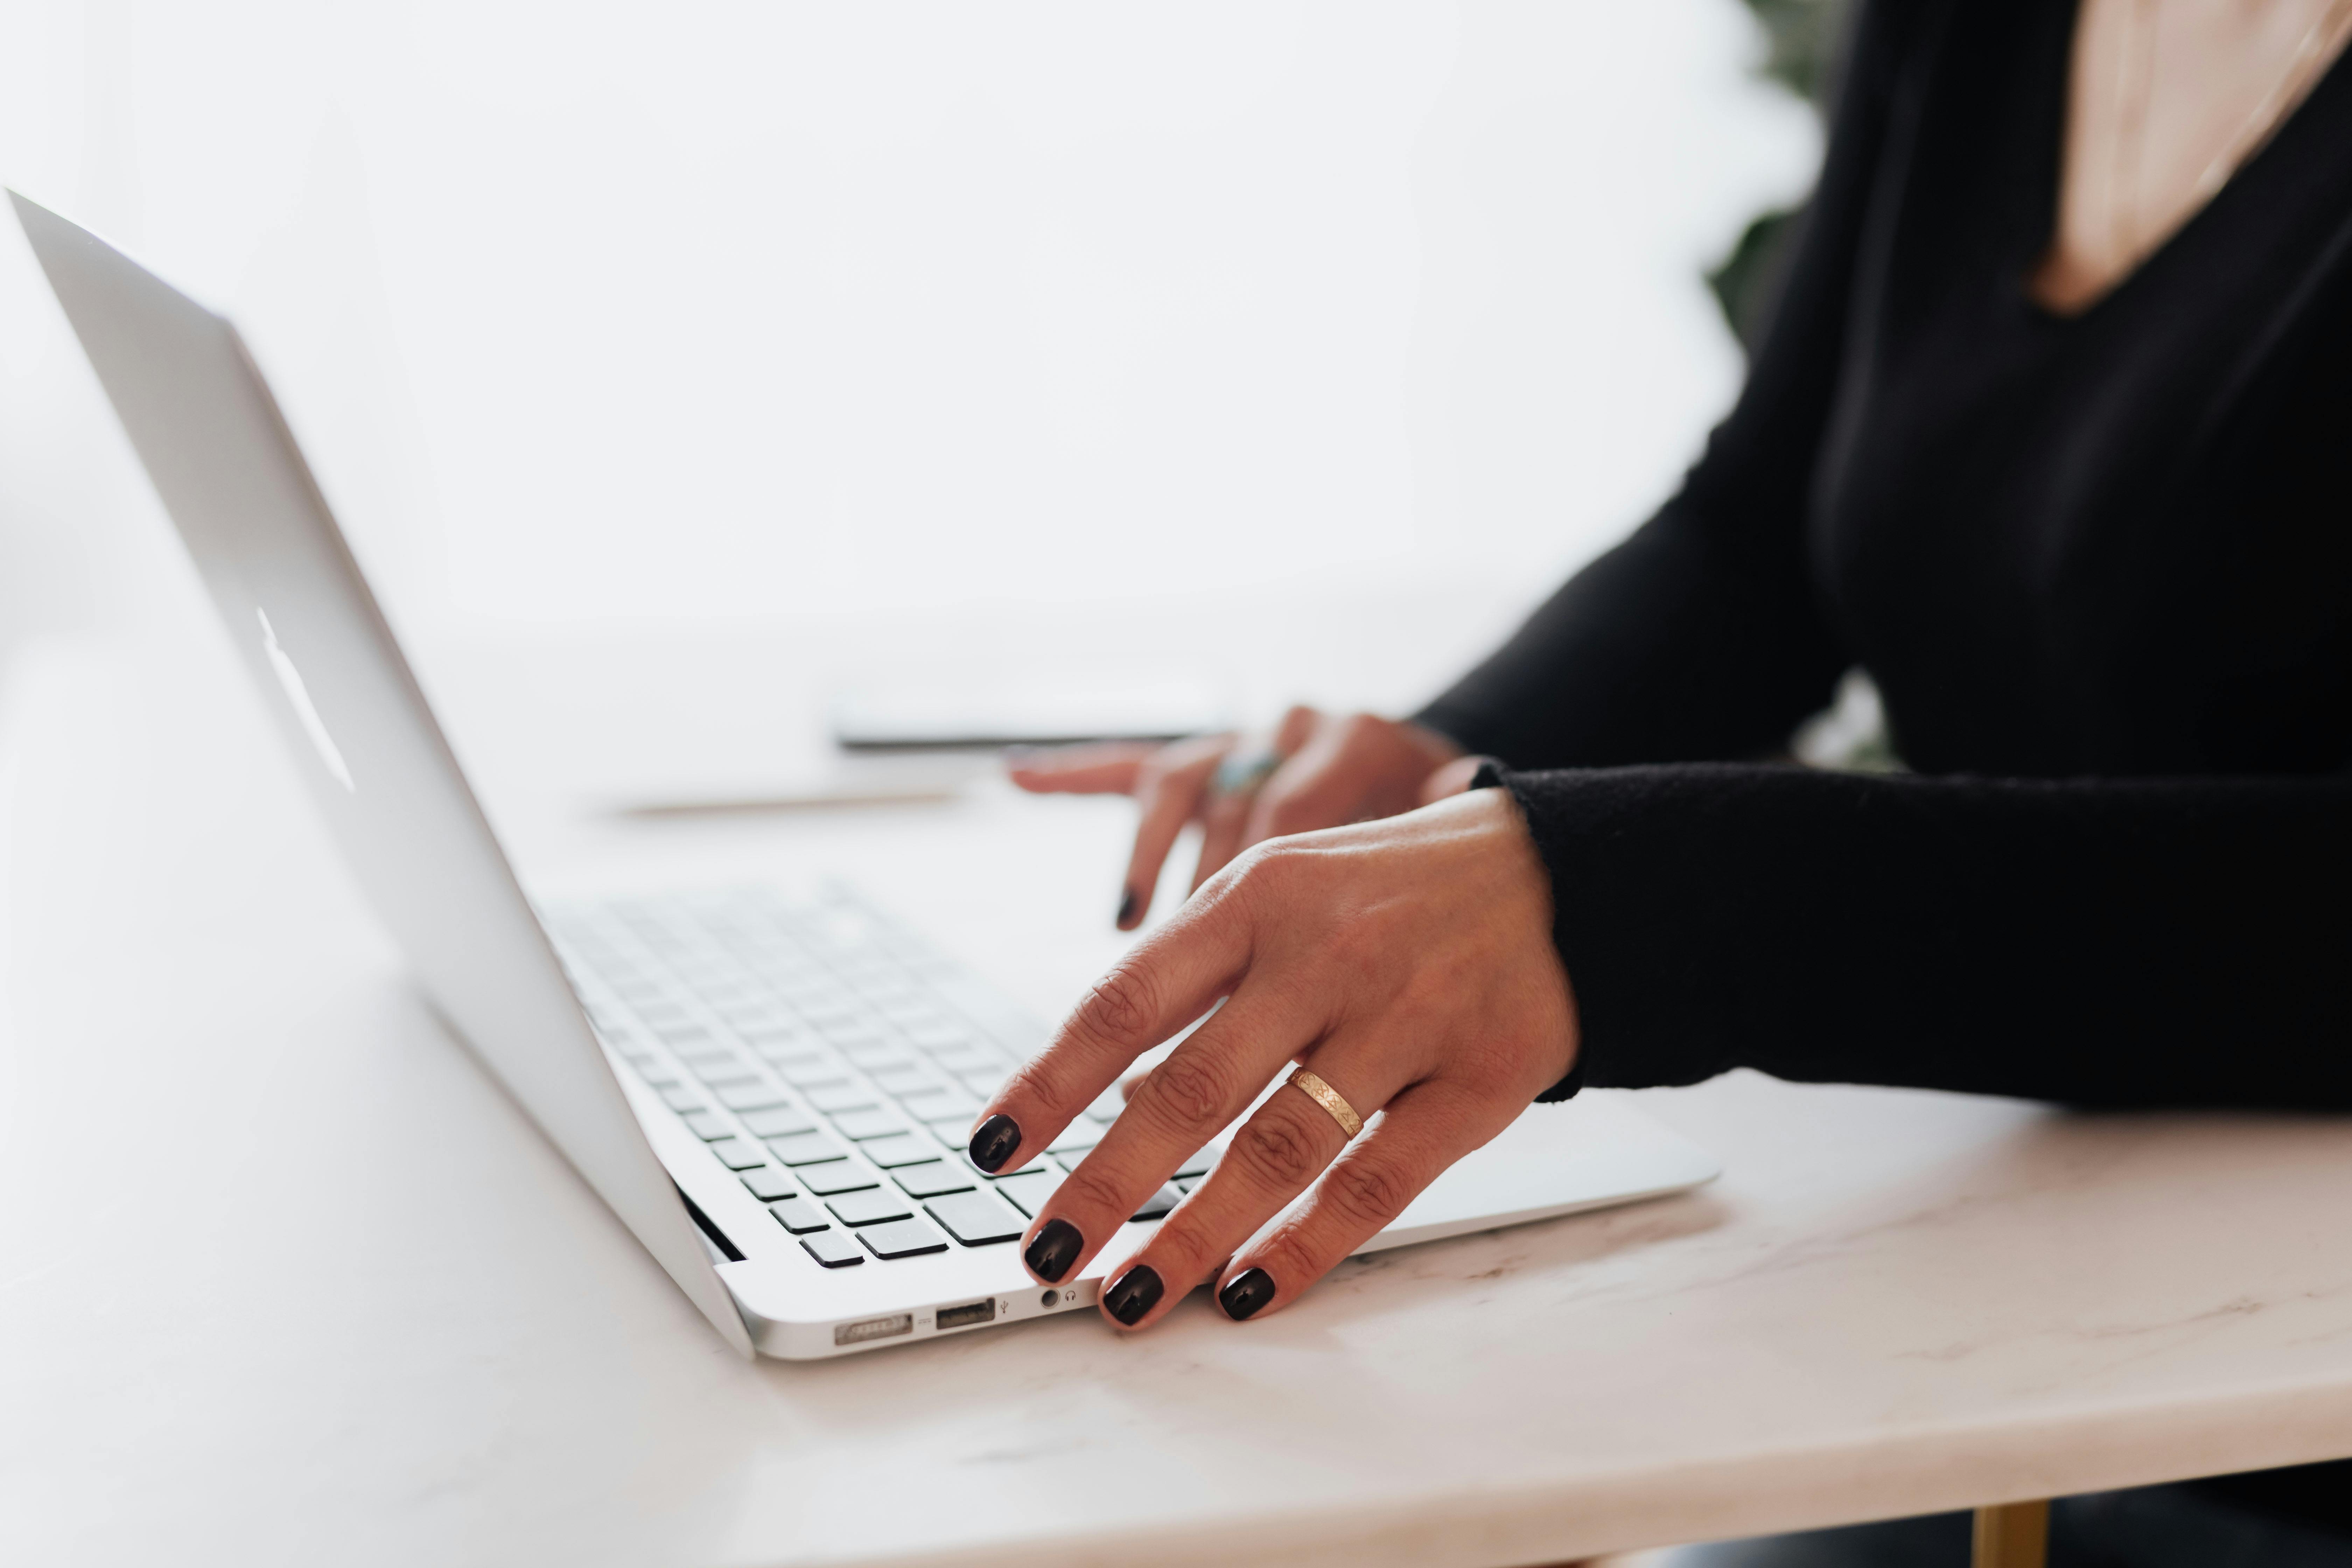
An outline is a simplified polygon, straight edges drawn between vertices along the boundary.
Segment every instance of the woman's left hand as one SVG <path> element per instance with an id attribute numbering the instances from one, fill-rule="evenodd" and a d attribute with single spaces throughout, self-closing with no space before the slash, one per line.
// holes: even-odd
<path id="1" fill-rule="evenodd" d="M 1226 998 L 1226 1004 L 1138 1084 L 1114 1126 L 1048 1198 L 1023 1244 L 1030 1271 L 1050 1284 L 1072 1278 L 1160 1186 L 1295 1061 L 1318 1075 L 1372 1125 L 1352 1141 L 1333 1112 L 1297 1086 L 1279 1089 L 1233 1134 L 1227 1153 L 1105 1286 L 1103 1310 L 1123 1328 L 1143 1328 L 1222 1266 L 1219 1302 L 1236 1320 L 1286 1304 L 1395 1217 L 1441 1171 L 1500 1131 L 1574 1064 L 1578 1031 L 1569 983 L 1552 943 L 1549 880 L 1509 794 L 1489 788 L 1396 816 L 1272 840 L 1244 853 L 1098 983 L 1043 1053 L 1016 1073 L 982 1118 L 971 1151 L 983 1169 L 1010 1172 L 1034 1159 L 1134 1061 Z M 1312 1184 L 1313 1197 L 1265 1236 L 1256 1233 Z"/>

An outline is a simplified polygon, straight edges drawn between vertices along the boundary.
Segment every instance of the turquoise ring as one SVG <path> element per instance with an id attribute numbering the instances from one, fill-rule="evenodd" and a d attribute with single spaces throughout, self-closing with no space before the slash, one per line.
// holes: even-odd
<path id="1" fill-rule="evenodd" d="M 1230 750 L 1221 760 L 1209 783 L 1209 793 L 1214 797 L 1244 797 L 1255 793 L 1286 759 L 1269 744 L 1259 744 Z"/>

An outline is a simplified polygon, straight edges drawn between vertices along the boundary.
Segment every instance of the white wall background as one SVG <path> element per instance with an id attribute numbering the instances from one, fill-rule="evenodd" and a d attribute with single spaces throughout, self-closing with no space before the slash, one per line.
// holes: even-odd
<path id="1" fill-rule="evenodd" d="M 1475 624 L 1410 642 L 1393 685 L 1430 682 L 1661 498 L 1736 390 L 1741 362 L 1700 280 L 1750 215 L 1808 184 L 1819 136 L 1806 110 L 1749 72 L 1761 41 L 1736 0 L 1346 3 L 562 5 L 435 0 L 367 8 L 265 0 L 0 0 L 0 178 L 103 231 L 241 320 L 404 626 L 444 640 L 503 628 L 821 625 L 878 642 L 987 606 L 996 624 L 1181 626 L 1210 640 L 1220 606 L 1262 619 L 1271 606 L 1476 605 Z M 12 226 L 0 245 L 0 639 L 103 616 L 150 562 L 152 506 Z"/>

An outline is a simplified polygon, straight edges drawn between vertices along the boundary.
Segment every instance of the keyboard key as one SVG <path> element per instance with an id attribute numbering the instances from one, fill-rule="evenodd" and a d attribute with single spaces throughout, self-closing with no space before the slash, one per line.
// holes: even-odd
<path id="1" fill-rule="evenodd" d="M 706 1066 L 694 1068 L 696 1075 L 708 1087 L 717 1092 L 740 1087 L 759 1085 L 761 1081 L 758 1071 L 748 1064 L 740 1061 L 727 1066 Z"/>
<path id="2" fill-rule="evenodd" d="M 970 1190 L 975 1184 L 967 1168 L 960 1170 L 942 1160 L 934 1160 L 927 1163 L 897 1168 L 890 1172 L 893 1181 L 915 1198 L 925 1198 L 953 1192 Z"/>
<path id="3" fill-rule="evenodd" d="M 969 1120 L 976 1117 L 982 1107 L 983 1101 L 960 1089 L 940 1089 L 900 1097 L 900 1105 L 909 1114 L 921 1121 L 961 1117 Z"/>
<path id="4" fill-rule="evenodd" d="M 819 1131 L 770 1138 L 767 1142 L 776 1160 L 786 1165 L 795 1167 L 814 1163 L 843 1158 L 846 1152 L 840 1143 Z"/>
<path id="5" fill-rule="evenodd" d="M 719 1140 L 709 1144 L 712 1152 L 732 1170 L 740 1171 L 761 1165 L 766 1158 L 758 1144 L 747 1140 L 730 1137 Z"/>
<path id="6" fill-rule="evenodd" d="M 849 1236 L 828 1231 L 803 1237 L 802 1246 L 823 1268 L 833 1268 L 860 1265 L 865 1257 Z"/>
<path id="7" fill-rule="evenodd" d="M 1197 1152 L 1179 1166 L 1173 1173 L 1180 1178 L 1196 1178 L 1205 1175 L 1222 1152 L 1213 1145 Z"/>
<path id="8" fill-rule="evenodd" d="M 1009 1069 L 992 1068 L 979 1071 L 966 1071 L 956 1075 L 958 1080 L 966 1089 L 984 1101 L 994 1097 L 1010 1079 Z"/>
<path id="9" fill-rule="evenodd" d="M 888 1168 L 938 1160 L 939 1152 L 929 1141 L 910 1133 L 902 1134 L 872 1140 L 860 1144 L 859 1152 L 878 1165 Z"/>
<path id="10" fill-rule="evenodd" d="M 792 1177 L 784 1172 L 772 1166 L 762 1165 L 742 1173 L 740 1179 L 751 1194 L 766 1203 L 795 1196 L 798 1190 Z"/>
<path id="11" fill-rule="evenodd" d="M 937 1066 L 954 1073 L 996 1068 L 1008 1068 L 1011 1064 L 999 1051 L 972 1042 L 966 1042 L 959 1045 L 933 1049 L 929 1053 L 930 1060 Z"/>
<path id="12" fill-rule="evenodd" d="M 908 1130 L 904 1119 L 892 1111 L 876 1109 L 863 1109 L 843 1112 L 832 1118 L 832 1126 L 841 1136 L 858 1141 L 907 1133 Z"/>
<path id="13" fill-rule="evenodd" d="M 706 1110 L 688 1112 L 682 1119 L 690 1130 L 706 1142 L 713 1142 L 734 1135 L 732 1125 L 715 1112 Z"/>
<path id="14" fill-rule="evenodd" d="M 829 1113 L 874 1108 L 877 1098 L 875 1091 L 856 1084 L 845 1083 L 838 1085 L 813 1088 L 804 1091 L 804 1097 L 811 1106 L 820 1111 Z"/>
<path id="15" fill-rule="evenodd" d="M 844 1084 L 848 1081 L 845 1067 L 830 1054 L 808 1059 L 778 1064 L 777 1070 L 787 1082 L 803 1090 Z"/>
<path id="16" fill-rule="evenodd" d="M 927 1050 L 953 1047 L 968 1043 L 971 1037 L 971 1031 L 960 1025 L 942 1020 L 925 1022 L 909 1019 L 900 1025 L 901 1031 L 913 1044 Z"/>
<path id="17" fill-rule="evenodd" d="M 662 1099 L 673 1110 L 684 1113 L 704 1109 L 705 1101 L 700 1093 L 690 1088 L 675 1085 L 659 1090 Z"/>
<path id="18" fill-rule="evenodd" d="M 938 1197 L 924 1205 L 925 1212 L 961 1245 L 969 1247 L 1016 1240 L 1025 1227 L 1020 1216 L 982 1192 L 977 1191 Z"/>
<path id="19" fill-rule="evenodd" d="M 1031 1218 L 1037 1217 L 1045 1200 L 1063 1180 L 1062 1173 L 1048 1166 L 1027 1170 L 997 1179 L 990 1184 L 992 1189 L 1006 1198 Z"/>
<path id="20" fill-rule="evenodd" d="M 908 1218 L 911 1214 L 909 1200 L 896 1192 L 878 1187 L 847 1194 L 829 1200 L 825 1205 L 845 1225 L 857 1226 Z"/>
<path id="21" fill-rule="evenodd" d="M 1078 1123 L 1048 1146 L 1048 1152 L 1057 1155 L 1068 1154 L 1074 1157 L 1081 1155 L 1097 1145 L 1100 1142 L 1101 1133 L 1088 1126 L 1083 1119 Z"/>
<path id="22" fill-rule="evenodd" d="M 795 1172 L 796 1177 L 808 1191 L 820 1196 L 831 1196 L 841 1193 L 874 1187 L 878 1184 L 876 1175 L 869 1168 L 845 1160 L 803 1167 Z"/>
<path id="23" fill-rule="evenodd" d="M 1164 1185 L 1130 1217 L 1137 1222 L 1160 1219 L 1173 1209 L 1181 1199 L 1182 1194 L 1172 1186 Z"/>
<path id="24" fill-rule="evenodd" d="M 795 1106 L 783 1105 L 745 1111 L 741 1116 L 742 1124 L 755 1135 L 764 1139 L 783 1137 L 815 1131 L 817 1123 L 814 1117 Z"/>
<path id="25" fill-rule="evenodd" d="M 948 1088 L 938 1074 L 920 1065 L 877 1069 L 871 1072 L 872 1080 L 887 1093 L 897 1096 L 919 1093 L 929 1089 Z"/>
<path id="26" fill-rule="evenodd" d="M 948 1244 L 919 1220 L 911 1218 L 863 1228 L 854 1233 L 862 1243 L 878 1258 L 892 1259 L 945 1251 Z"/>
<path id="27" fill-rule="evenodd" d="M 762 1082 L 728 1088 L 718 1092 L 721 1104 L 733 1110 L 746 1111 L 782 1106 L 788 1103 L 786 1096 L 781 1091 Z"/>
<path id="28" fill-rule="evenodd" d="M 961 1116 L 926 1121 L 926 1125 L 937 1141 L 949 1149 L 960 1152 L 967 1148 L 974 1130 L 972 1120 Z"/>

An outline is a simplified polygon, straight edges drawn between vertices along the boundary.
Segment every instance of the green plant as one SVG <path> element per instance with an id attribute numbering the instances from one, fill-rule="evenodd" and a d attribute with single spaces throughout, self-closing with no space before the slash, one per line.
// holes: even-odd
<path id="1" fill-rule="evenodd" d="M 1764 29 L 1769 48 L 1758 69 L 1765 76 L 1781 83 L 1824 112 L 1832 64 L 1851 0 L 1744 0 Z M 1760 214 L 1748 226 L 1724 259 L 1706 276 L 1727 322 L 1743 343 L 1753 348 L 1798 209 L 1783 209 Z"/>

